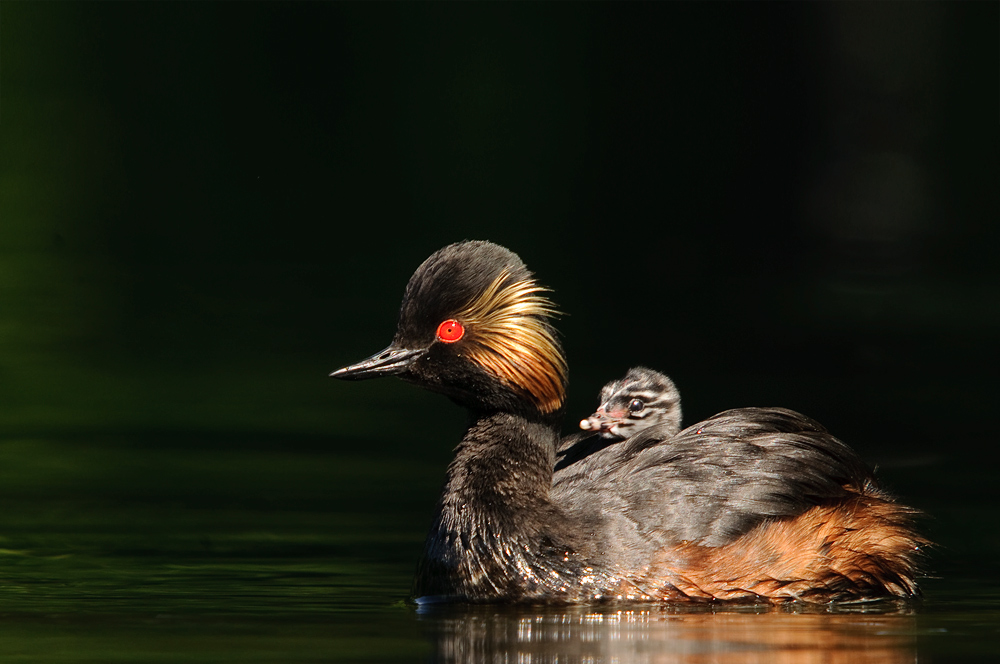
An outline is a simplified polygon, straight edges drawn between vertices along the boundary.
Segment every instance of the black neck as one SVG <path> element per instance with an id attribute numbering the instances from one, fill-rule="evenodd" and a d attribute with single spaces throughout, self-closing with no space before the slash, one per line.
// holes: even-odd
<path id="1" fill-rule="evenodd" d="M 556 450 L 559 436 L 553 425 L 504 412 L 475 415 L 463 439 L 456 450 L 455 458 L 449 467 L 443 499 L 445 505 L 451 504 L 473 506 L 494 516 L 535 508 L 548 501 Z"/>
<path id="2" fill-rule="evenodd" d="M 551 596 L 554 589 L 566 584 L 572 563 L 577 559 L 573 528 L 549 499 L 558 434 L 553 422 L 536 421 L 508 412 L 474 414 L 473 421 L 457 449 L 427 542 L 414 589 L 416 596 L 441 596 L 476 601 L 515 597 Z"/>

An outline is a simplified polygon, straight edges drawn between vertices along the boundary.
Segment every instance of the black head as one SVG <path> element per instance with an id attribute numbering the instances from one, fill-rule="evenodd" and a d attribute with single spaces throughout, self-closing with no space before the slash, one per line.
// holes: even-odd
<path id="1" fill-rule="evenodd" d="M 448 245 L 427 258 L 410 279 L 403 298 L 396 334 L 390 347 L 357 364 L 340 369 L 330 375 L 350 380 L 392 375 L 447 395 L 462 405 L 481 410 L 536 411 L 544 416 L 561 410 L 565 395 L 566 367 L 564 356 L 549 320 L 555 309 L 518 256 L 503 247 L 484 241 L 469 241 Z"/>

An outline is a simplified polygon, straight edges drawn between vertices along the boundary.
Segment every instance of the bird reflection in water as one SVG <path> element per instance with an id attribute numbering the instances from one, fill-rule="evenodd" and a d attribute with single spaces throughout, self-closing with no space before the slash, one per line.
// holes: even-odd
<path id="1" fill-rule="evenodd" d="M 645 664 L 784 664 L 816 664 L 916 663 L 915 622 L 912 607 L 905 602 L 886 601 L 858 606 L 816 607 L 798 607 L 794 610 L 757 605 L 717 612 L 711 608 L 664 605 L 631 605 L 627 607 L 561 607 L 557 608 L 482 606 L 461 606 L 422 608 L 419 613 L 427 635 L 433 642 L 433 662 L 516 662 L 520 664 L 595 664 L 622 662 Z"/>

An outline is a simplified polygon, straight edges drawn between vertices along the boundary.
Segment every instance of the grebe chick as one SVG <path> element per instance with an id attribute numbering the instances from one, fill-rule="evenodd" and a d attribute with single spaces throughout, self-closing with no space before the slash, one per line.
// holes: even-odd
<path id="1" fill-rule="evenodd" d="M 917 553 L 924 542 L 909 525 L 913 512 L 878 489 L 870 471 L 850 448 L 809 418 L 780 408 L 730 410 L 668 437 L 655 427 L 582 457 L 554 472 L 567 380 L 565 357 L 550 321 L 554 307 L 519 258 L 508 250 L 487 242 L 461 242 L 434 252 L 414 273 L 405 290 L 392 345 L 362 362 L 334 371 L 333 376 L 352 380 L 392 375 L 447 396 L 468 410 L 470 422 L 451 463 L 414 583 L 416 601 L 591 602 L 597 600 L 828 600 L 914 595 Z"/>
<path id="2" fill-rule="evenodd" d="M 579 426 L 583 431 L 566 436 L 560 441 L 555 468 L 558 472 L 609 445 L 622 440 L 654 426 L 660 426 L 663 436 L 672 436 L 680 430 L 681 417 L 680 396 L 672 380 L 663 374 L 644 367 L 636 367 L 629 370 L 624 378 L 612 381 L 605 385 L 600 392 L 600 404 L 596 412 L 580 422 Z"/>
<path id="3" fill-rule="evenodd" d="M 679 432 L 681 427 L 681 409 L 679 392 L 671 379 L 662 373 L 641 366 L 631 368 L 623 378 L 609 382 L 601 389 L 600 404 L 597 411 L 579 423 L 580 428 L 586 431 L 598 432 L 603 438 L 628 438 L 652 426 L 662 426 L 665 435 L 673 435 Z"/>

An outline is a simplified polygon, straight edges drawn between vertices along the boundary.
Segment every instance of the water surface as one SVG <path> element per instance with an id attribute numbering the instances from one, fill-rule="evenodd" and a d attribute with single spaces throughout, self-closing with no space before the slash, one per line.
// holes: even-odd
<path id="1" fill-rule="evenodd" d="M 939 578 L 926 579 L 924 601 L 822 606 L 714 606 L 604 605 L 585 607 L 414 607 L 405 601 L 443 467 L 398 455 L 348 455 L 314 437 L 134 435 L 7 439 L 0 443 L 0 627 L 0 656 L 5 661 L 175 661 L 710 662 L 877 662 L 988 661 L 1000 655 L 1000 582 L 987 565 L 997 540 L 989 533 L 963 547 L 961 533 L 982 513 L 953 497 L 939 501 L 942 515 L 930 522 L 931 534 L 952 544 L 934 558 Z"/>

